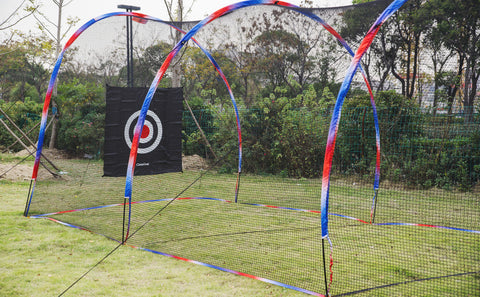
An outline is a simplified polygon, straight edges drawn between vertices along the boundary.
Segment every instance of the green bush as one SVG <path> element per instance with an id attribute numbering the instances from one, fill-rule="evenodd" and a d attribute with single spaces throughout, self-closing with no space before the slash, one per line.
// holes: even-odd
<path id="1" fill-rule="evenodd" d="M 464 123 L 453 116 L 449 117 L 435 116 L 425 112 L 399 94 L 390 91 L 377 94 L 376 98 L 380 129 L 382 158 L 381 171 L 381 180 L 387 180 L 409 184 L 414 187 L 470 190 L 480 179 L 480 132 L 476 129 L 466 129 Z M 312 88 L 294 98 L 289 98 L 282 88 L 278 88 L 269 96 L 257 101 L 254 109 L 241 109 L 241 120 L 243 148 L 243 171 L 259 174 L 277 174 L 290 177 L 319 177 L 322 173 L 324 154 L 330 119 L 333 96 L 327 89 L 320 97 Z M 375 130 L 372 110 L 369 96 L 362 92 L 356 92 L 354 96 L 348 98 L 343 109 L 336 143 L 333 169 L 336 174 L 352 175 L 372 181 L 376 161 Z M 238 145 L 234 113 L 233 109 L 225 108 L 216 111 L 214 119 L 215 132 L 212 136 L 211 144 L 224 155 L 221 171 L 232 172 L 236 170 L 238 160 L 236 152 Z"/>
<path id="2" fill-rule="evenodd" d="M 462 120 L 452 116 L 433 115 L 425 112 L 399 94 L 390 91 L 377 93 L 376 100 L 380 127 L 382 156 L 381 179 L 410 184 L 415 187 L 469 190 L 480 180 L 480 131 L 473 125 L 467 127 Z M 260 174 L 275 174 L 287 177 L 321 177 L 326 143 L 334 97 L 327 87 L 319 95 L 313 86 L 309 86 L 300 94 L 292 98 L 287 88 L 278 87 L 268 96 L 258 99 L 251 109 L 239 108 L 242 132 L 243 161 L 242 171 Z M 103 153 L 105 108 L 103 89 L 93 85 L 86 85 L 73 81 L 59 85 L 57 100 L 60 112 L 60 126 L 57 144 L 59 148 L 76 155 L 88 154 L 101 157 Z M 336 142 L 333 170 L 335 174 L 352 175 L 372 181 L 376 158 L 374 121 L 369 95 L 357 90 L 345 101 Z M 238 139 L 235 113 L 231 104 L 205 105 L 193 100 L 195 117 L 220 160 L 219 170 L 223 172 L 236 172 L 238 164 Z M 184 113 L 183 130 L 183 147 L 185 155 L 196 154 L 212 157 L 188 110 Z M 17 115 L 40 112 L 41 106 L 29 99 L 12 107 L 12 114 Z M 2 140 L 9 135 L 1 133 Z M 21 122 L 21 117 L 15 117 L 16 121 Z"/>
<path id="3" fill-rule="evenodd" d="M 310 177 L 319 176 L 322 169 L 324 150 L 324 141 L 328 127 L 326 125 L 327 121 L 326 110 L 332 104 L 334 97 L 326 87 L 322 95 L 318 96 L 312 85 L 301 94 L 293 98 L 286 97 L 287 89 L 278 88 L 267 97 L 261 99 L 256 102 L 253 109 L 243 110 L 241 114 L 241 119 L 243 150 L 243 171 L 264 174 L 279 174 L 292 177 Z M 215 122 L 218 131 L 215 135 L 214 142 L 217 148 L 225 152 L 233 152 L 238 145 L 238 137 L 234 128 L 236 124 L 233 110 L 227 109 L 218 115 Z M 222 171 L 232 171 L 236 168 L 237 158 L 233 153 L 230 157 L 226 157 Z"/>
<path id="4" fill-rule="evenodd" d="M 93 84 L 83 84 L 75 79 L 71 81 L 59 84 L 58 89 L 58 94 L 56 98 L 60 117 L 59 124 L 59 129 L 57 139 L 57 148 L 78 156 L 82 156 L 86 154 L 98 157 L 103 156 L 105 113 L 104 89 Z"/>
<path id="5" fill-rule="evenodd" d="M 369 95 L 365 92 L 355 91 L 346 100 L 342 112 L 342 116 L 338 133 L 335 156 L 335 169 L 343 174 L 356 174 L 360 176 L 373 177 L 376 160 L 376 134 L 372 106 Z M 382 155 L 387 156 L 389 164 L 394 171 L 398 162 L 403 163 L 404 159 L 396 160 L 392 155 L 405 152 L 401 145 L 404 138 L 411 139 L 421 134 L 422 114 L 412 101 L 393 91 L 384 91 L 375 95 L 380 134 L 380 144 Z M 382 175 L 385 176 L 385 164 L 382 164 Z M 394 176 L 401 176 L 398 171 Z"/>
<path id="6" fill-rule="evenodd" d="M 425 188 L 436 187 L 446 189 L 458 189 L 463 191 L 470 190 L 480 179 L 479 171 L 480 161 L 480 145 L 478 133 L 474 133 L 469 137 L 460 137 L 437 139 L 420 138 L 410 141 L 412 148 L 415 152 L 408 162 L 404 162 L 404 166 L 399 166 L 408 183 L 412 185 Z M 404 159 L 409 158 L 406 155 Z"/>
<path id="7" fill-rule="evenodd" d="M 209 153 L 206 143 L 191 114 L 189 111 L 184 111 L 182 124 L 183 124 L 182 132 L 183 152 L 186 155 L 190 155 L 197 154 L 202 156 Z M 211 142 L 215 131 L 214 124 L 213 125 L 214 118 L 213 114 L 214 112 L 209 106 L 197 105 L 197 107 L 201 107 L 203 109 L 193 110 L 194 116 L 208 141 Z"/>
<path id="8" fill-rule="evenodd" d="M 104 133 L 105 115 L 105 105 L 101 103 L 86 105 L 72 117 L 63 118 L 60 122 L 60 127 L 57 142 L 58 148 L 66 151 L 73 155 L 82 156 L 86 154 L 100 158 L 103 154 Z"/>

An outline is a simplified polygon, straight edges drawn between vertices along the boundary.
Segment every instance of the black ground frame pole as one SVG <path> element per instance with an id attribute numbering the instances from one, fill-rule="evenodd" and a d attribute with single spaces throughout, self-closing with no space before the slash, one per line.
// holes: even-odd
<path id="1" fill-rule="evenodd" d="M 122 239 L 121 243 L 124 244 L 126 240 L 125 235 L 125 230 L 126 212 L 126 206 L 128 202 L 128 197 L 126 197 L 124 198 L 123 209 L 123 218 L 122 235 Z"/>
<path id="2" fill-rule="evenodd" d="M 327 277 L 326 259 L 325 246 L 325 238 L 322 238 L 322 250 L 323 260 L 324 276 L 325 292 L 326 292 L 325 296 L 328 297 L 329 295 L 329 291 Z"/>
<path id="3" fill-rule="evenodd" d="M 34 180 L 32 179 L 31 178 L 30 183 L 29 189 L 26 202 L 23 216 L 26 217 L 28 216 L 28 207 L 30 203 L 31 199 L 32 187 Z"/>
<path id="4" fill-rule="evenodd" d="M 374 199 L 375 199 L 374 205 L 372 218 L 371 220 L 371 224 L 374 224 L 375 222 L 375 218 L 377 205 L 378 197 L 378 188 L 377 190 L 376 188 L 374 196 L 375 195 Z"/>
<path id="5" fill-rule="evenodd" d="M 127 48 L 127 86 L 130 87 L 134 87 L 133 61 L 133 38 L 132 17 L 127 15 L 126 20 L 126 26 Z M 137 6 L 125 5 L 118 5 L 117 8 L 124 9 L 128 12 L 137 11 L 135 10 L 140 10 L 141 8 Z"/>

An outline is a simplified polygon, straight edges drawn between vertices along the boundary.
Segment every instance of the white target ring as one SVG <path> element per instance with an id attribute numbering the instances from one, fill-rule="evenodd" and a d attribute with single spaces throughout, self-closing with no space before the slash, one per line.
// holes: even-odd
<path id="1" fill-rule="evenodd" d="M 142 134 L 139 143 L 144 144 L 150 142 L 154 137 L 155 131 L 157 131 L 156 136 L 153 143 L 149 146 L 144 148 L 139 147 L 137 153 L 140 154 L 146 154 L 151 152 L 157 148 L 161 141 L 163 133 L 163 129 L 162 124 L 159 117 L 152 111 L 148 109 L 147 116 L 150 116 L 153 121 L 153 125 L 150 120 L 145 120 L 144 125 L 142 129 Z M 130 137 L 130 130 L 134 121 L 139 118 L 140 110 L 131 115 L 127 121 L 125 125 L 124 132 L 124 138 L 127 145 L 131 150 L 132 144 L 132 140 Z M 155 130 L 154 123 L 156 127 Z"/>

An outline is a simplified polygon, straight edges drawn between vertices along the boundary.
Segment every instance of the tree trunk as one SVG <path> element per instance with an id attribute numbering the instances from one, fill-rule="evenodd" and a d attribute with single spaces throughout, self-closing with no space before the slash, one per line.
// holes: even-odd
<path id="1" fill-rule="evenodd" d="M 182 73 L 181 68 L 180 59 L 175 59 L 178 60 L 174 63 L 172 71 L 172 87 L 176 88 L 181 87 L 181 77 Z M 177 20 L 176 20 L 178 28 L 182 29 L 183 13 L 183 2 L 182 0 L 178 0 L 177 13 Z M 175 39 L 174 44 L 178 43 L 182 37 L 181 33 L 177 30 L 175 33 Z"/>
<path id="2" fill-rule="evenodd" d="M 437 60 L 432 56 L 433 69 L 434 73 L 434 94 L 432 106 L 433 108 L 433 115 L 435 116 L 437 112 L 438 98 L 438 88 L 439 90 L 438 83 L 438 79 L 439 73 L 437 65 Z"/>
<path id="3" fill-rule="evenodd" d="M 455 100 L 455 97 L 458 91 L 461 79 L 460 79 L 463 73 L 464 57 L 460 52 L 459 54 L 459 58 L 457 70 L 457 74 L 454 82 L 451 86 L 447 88 L 448 111 L 448 115 L 452 114 L 453 105 Z"/>
<path id="4" fill-rule="evenodd" d="M 53 115 L 54 117 L 52 125 L 52 131 L 49 144 L 49 149 L 54 149 L 56 144 L 56 139 L 58 132 L 58 118 L 59 120 L 58 111 L 58 107 L 55 99 L 57 95 L 57 89 L 58 77 L 54 85 L 51 102 L 52 109 L 56 110 L 56 113 Z M 61 24 L 62 16 L 63 0 L 59 0 L 57 6 L 58 4 L 58 18 L 57 27 L 56 50 L 57 58 L 61 50 Z"/>
<path id="5" fill-rule="evenodd" d="M 475 96 L 477 92 L 477 86 L 479 75 L 474 71 L 476 70 L 474 64 L 469 67 L 467 62 L 467 68 L 465 76 L 465 80 L 464 103 L 463 101 L 465 116 L 465 123 L 470 123 L 473 121 L 474 105 Z"/>

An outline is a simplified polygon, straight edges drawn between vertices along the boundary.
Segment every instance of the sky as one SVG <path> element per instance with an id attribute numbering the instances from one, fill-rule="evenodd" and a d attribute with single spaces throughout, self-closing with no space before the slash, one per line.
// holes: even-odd
<path id="1" fill-rule="evenodd" d="M 124 10 L 116 8 L 120 4 L 131 5 L 141 7 L 139 12 L 153 16 L 162 19 L 168 20 L 168 16 L 164 4 L 164 0 L 65 0 L 65 2 L 71 1 L 64 9 L 63 14 L 63 18 L 72 17 L 76 17 L 80 19 L 75 28 L 76 29 L 89 20 L 105 13 Z M 237 0 L 185 0 L 185 7 L 192 8 L 186 17 L 186 20 L 200 20 L 219 9 L 230 4 L 237 2 Z M 24 0 L 0 0 L 0 23 L 8 17 Z M 56 7 L 51 0 L 36 0 L 42 3 L 40 10 L 56 22 L 57 16 L 57 12 Z M 318 7 L 330 7 L 350 5 L 352 0 L 313 0 L 313 6 Z M 36 22 L 33 17 L 28 17 L 14 27 L 24 32 L 36 32 Z M 300 0 L 286 0 L 293 4 L 299 5 L 304 1 Z"/>

